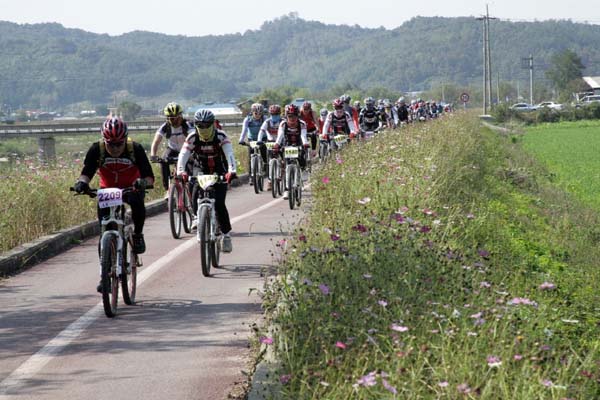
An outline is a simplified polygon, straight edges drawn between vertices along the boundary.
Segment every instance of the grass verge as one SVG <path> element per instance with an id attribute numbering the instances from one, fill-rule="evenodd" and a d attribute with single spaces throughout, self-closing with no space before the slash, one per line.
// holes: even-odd
<path id="1" fill-rule="evenodd" d="M 482 128 L 473 117 L 457 114 L 433 123 L 419 124 L 402 131 L 389 132 L 362 146 L 352 146 L 312 177 L 314 201 L 305 225 L 292 241 L 284 244 L 287 254 L 280 278 L 268 287 L 263 302 L 272 319 L 273 337 L 260 338 L 263 343 L 274 345 L 282 366 L 277 377 L 282 384 L 281 398 L 308 399 L 438 399 L 449 398 L 516 399 L 583 399 L 599 397 L 598 284 L 598 216 L 549 183 L 546 171 L 525 154 L 519 145 Z"/>

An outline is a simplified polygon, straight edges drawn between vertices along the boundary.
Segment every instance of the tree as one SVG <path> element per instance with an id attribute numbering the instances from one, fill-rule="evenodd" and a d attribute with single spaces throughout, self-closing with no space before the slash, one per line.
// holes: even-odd
<path id="1" fill-rule="evenodd" d="M 581 79 L 583 75 L 583 71 L 585 68 L 580 58 L 574 51 L 567 49 L 554 55 L 551 58 L 552 65 L 545 75 L 553 82 L 555 88 L 562 92 L 570 85 L 572 81 Z"/>
<path id="2" fill-rule="evenodd" d="M 135 120 L 136 116 L 142 111 L 142 107 L 136 103 L 127 101 L 120 102 L 118 109 L 118 113 L 122 116 L 125 121 Z"/>

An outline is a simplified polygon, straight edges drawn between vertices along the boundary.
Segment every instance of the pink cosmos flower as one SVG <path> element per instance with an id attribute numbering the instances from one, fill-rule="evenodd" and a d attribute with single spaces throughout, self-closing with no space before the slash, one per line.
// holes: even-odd
<path id="1" fill-rule="evenodd" d="M 458 392 L 463 394 L 467 394 L 471 392 L 471 388 L 465 383 L 463 383 L 458 385 L 457 386 L 457 390 Z"/>
<path id="2" fill-rule="evenodd" d="M 499 367 L 502 363 L 502 362 L 499 357 L 495 356 L 488 356 L 487 358 L 487 362 L 488 366 L 493 368 L 495 367 Z"/>
<path id="3" fill-rule="evenodd" d="M 273 339 L 269 337 L 262 336 L 259 341 L 263 344 L 270 345 L 273 343 Z"/>
<path id="4" fill-rule="evenodd" d="M 336 241 L 340 239 L 340 236 L 336 234 L 331 234 L 330 237 L 332 241 Z"/>
<path id="5" fill-rule="evenodd" d="M 482 258 L 488 258 L 490 255 L 489 251 L 488 251 L 484 249 L 480 249 L 479 248 L 478 253 Z"/>
<path id="6" fill-rule="evenodd" d="M 344 342 L 339 341 L 337 342 L 336 342 L 335 346 L 341 349 L 346 349 L 346 344 L 342 343 Z"/>
<path id="7" fill-rule="evenodd" d="M 323 295 L 328 295 L 330 292 L 330 290 L 328 286 L 324 284 L 320 284 L 319 287 L 319 288 Z"/>
<path id="8" fill-rule="evenodd" d="M 326 184 L 330 183 L 330 178 L 326 176 L 322 178 L 322 183 Z"/>
<path id="9" fill-rule="evenodd" d="M 548 282 L 543 282 L 545 283 L 540 284 L 538 288 L 541 290 L 554 290 L 556 287 L 556 285 L 552 283 Z"/>
<path id="10" fill-rule="evenodd" d="M 490 288 L 491 286 L 490 282 L 484 281 L 480 283 L 480 287 L 483 288 Z"/>
<path id="11" fill-rule="evenodd" d="M 397 390 L 394 386 L 390 385 L 386 379 L 382 379 L 382 383 L 385 389 L 394 394 L 397 394 Z"/>
<path id="12" fill-rule="evenodd" d="M 519 304 L 526 305 L 530 305 L 534 307 L 536 307 L 538 306 L 537 302 L 531 300 L 527 298 L 515 297 L 508 302 L 509 305 L 521 305 Z"/>
<path id="13" fill-rule="evenodd" d="M 299 234 L 298 240 L 303 241 L 301 242 L 306 242 L 306 236 L 302 234 L 300 236 Z"/>
<path id="14" fill-rule="evenodd" d="M 363 386 L 368 387 L 376 385 L 376 371 L 373 371 L 368 374 L 360 378 L 357 382 L 357 384 Z"/>
<path id="15" fill-rule="evenodd" d="M 441 381 L 443 382 L 439 382 L 438 385 L 440 387 L 444 388 L 449 386 L 449 383 L 446 381 Z"/>
<path id="16" fill-rule="evenodd" d="M 543 386 L 547 387 L 551 387 L 553 386 L 553 382 L 550 380 L 543 380 L 542 383 Z"/>
<path id="17" fill-rule="evenodd" d="M 337 164 L 341 164 L 343 163 L 343 159 L 341 158 L 336 158 L 336 162 Z"/>
<path id="18" fill-rule="evenodd" d="M 383 300 L 379 300 L 378 303 L 380 305 L 385 308 L 388 304 L 387 301 Z"/>
<path id="19" fill-rule="evenodd" d="M 515 354 L 513 357 L 513 360 L 518 361 L 522 360 L 523 358 L 523 356 L 519 354 Z"/>
<path id="20" fill-rule="evenodd" d="M 288 383 L 291 379 L 291 374 L 284 374 L 286 375 L 281 375 L 279 381 L 280 379 L 280 383 L 284 385 Z"/>
<path id="21" fill-rule="evenodd" d="M 351 228 L 355 231 L 357 231 L 363 233 L 367 232 L 367 227 L 361 224 L 357 224 L 357 225 Z"/>

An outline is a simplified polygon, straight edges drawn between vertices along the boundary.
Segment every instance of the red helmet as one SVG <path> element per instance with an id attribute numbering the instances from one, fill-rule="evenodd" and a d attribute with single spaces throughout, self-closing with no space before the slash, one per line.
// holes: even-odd
<path id="1" fill-rule="evenodd" d="M 339 98 L 338 98 L 334 100 L 332 104 L 335 109 L 338 109 L 343 108 L 344 104 L 342 100 Z"/>
<path id="2" fill-rule="evenodd" d="M 299 114 L 299 107 L 294 104 L 290 104 L 286 106 L 285 110 L 285 114 L 286 116 L 290 115 L 294 115 L 298 116 Z"/>
<path id="3" fill-rule="evenodd" d="M 127 137 L 127 131 L 128 133 L 127 125 L 123 122 L 121 118 L 115 117 L 111 117 L 104 122 L 101 130 L 103 138 L 106 143 L 115 143 L 124 142 Z"/>
<path id="4" fill-rule="evenodd" d="M 311 104 L 310 102 L 306 101 L 305 101 L 302 106 L 303 110 L 311 110 L 312 105 Z"/>
<path id="5" fill-rule="evenodd" d="M 268 110 L 271 115 L 277 115 L 281 114 L 281 108 L 279 105 L 275 104 L 269 106 L 269 110 Z"/>

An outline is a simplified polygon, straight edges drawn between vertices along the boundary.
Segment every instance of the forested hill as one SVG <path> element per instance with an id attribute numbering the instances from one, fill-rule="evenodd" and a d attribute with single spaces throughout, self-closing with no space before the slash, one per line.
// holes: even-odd
<path id="1" fill-rule="evenodd" d="M 153 97 L 167 94 L 179 99 L 229 99 L 257 93 L 263 89 L 284 85 L 303 87 L 316 91 L 350 83 L 363 88 L 382 87 L 404 91 L 428 88 L 434 82 L 478 83 L 482 72 L 482 24 L 474 18 L 417 17 L 392 30 L 330 25 L 305 20 L 289 15 L 264 23 L 259 30 L 229 35 L 197 37 L 174 36 L 138 31 L 116 36 L 95 34 L 54 24 L 21 25 L 0 21 L 0 103 L 57 106 L 85 100 L 101 103 L 109 100 L 113 92 L 124 90 L 137 97 Z M 491 26 L 493 69 L 505 79 L 515 76 L 526 76 L 520 65 L 521 58 L 532 54 L 536 64 L 542 68 L 548 65 L 553 54 L 566 48 L 576 52 L 587 67 L 586 74 L 600 75 L 600 26 L 574 23 L 566 21 L 522 22 L 492 21 Z"/>

